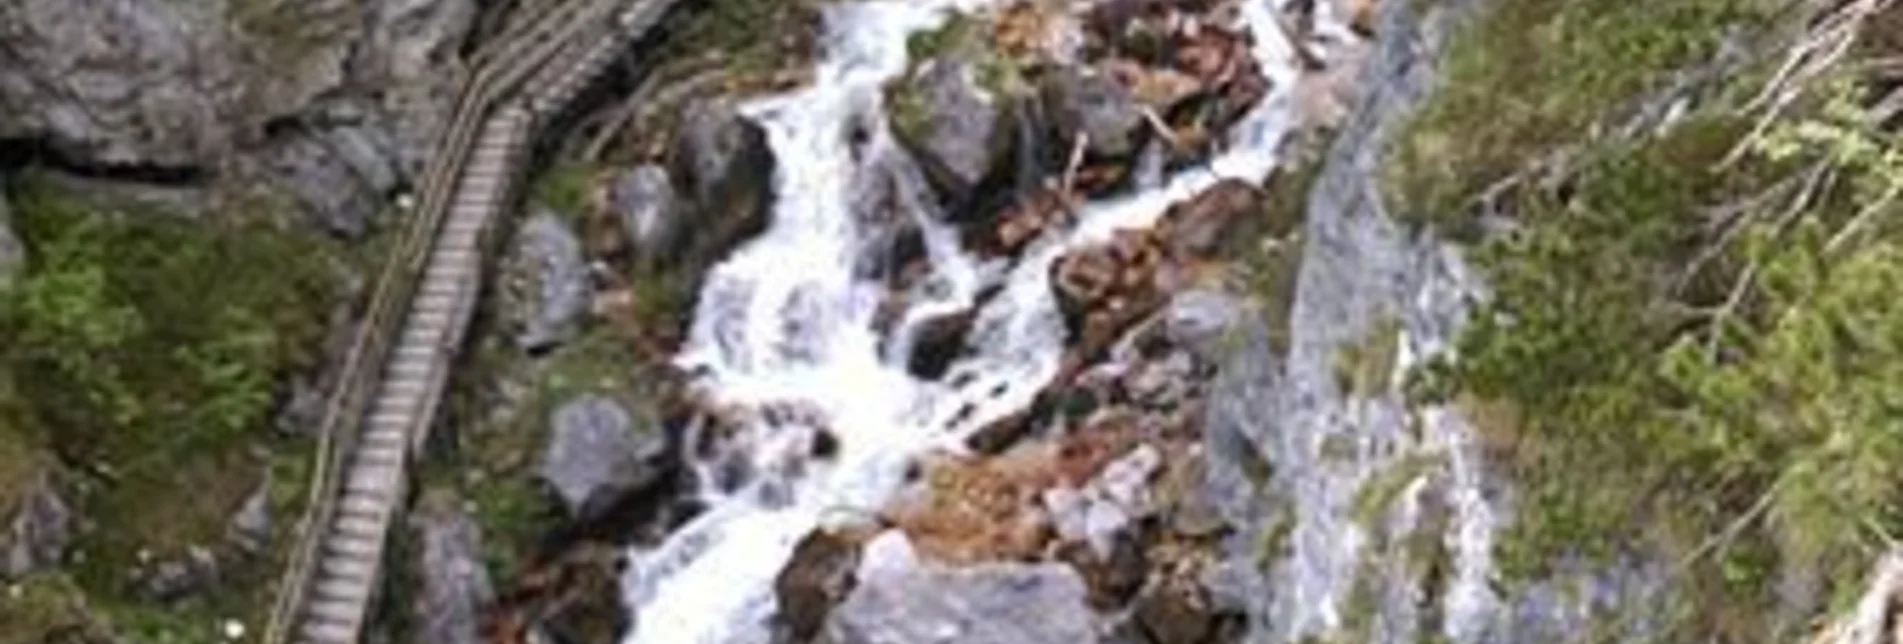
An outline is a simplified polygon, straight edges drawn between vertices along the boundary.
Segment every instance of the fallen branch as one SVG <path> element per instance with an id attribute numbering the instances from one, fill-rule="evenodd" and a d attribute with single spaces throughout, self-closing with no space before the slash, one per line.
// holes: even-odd
<path id="1" fill-rule="evenodd" d="M 1084 132 L 1080 132 L 1074 137 L 1072 149 L 1060 184 L 1060 191 L 1067 199 L 1073 190 L 1076 177 L 1083 163 L 1089 139 L 1088 134 Z"/>
<path id="2" fill-rule="evenodd" d="M 1719 164 L 1719 168 L 1728 168 L 1743 158 L 1765 134 L 1771 126 L 1801 94 L 1803 88 L 1829 70 L 1850 50 L 1866 19 L 1888 6 L 1892 0 L 1852 0 L 1841 5 L 1825 17 L 1791 48 L 1778 70 L 1759 92 L 1740 110 L 1745 113 L 1763 111 L 1752 128 Z"/>

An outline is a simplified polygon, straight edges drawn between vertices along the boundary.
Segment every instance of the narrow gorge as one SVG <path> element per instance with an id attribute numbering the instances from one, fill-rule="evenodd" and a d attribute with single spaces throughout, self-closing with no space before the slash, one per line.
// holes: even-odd
<path id="1" fill-rule="evenodd" d="M 406 483 L 361 641 L 458 644 L 1209 644 L 1649 642 L 1903 643 L 1903 402 L 1903 311 L 1890 311 L 1903 203 L 1903 7 L 1881 0 L 679 0 L 555 106 L 518 158 L 523 186 L 474 264 L 487 276 L 427 437 L 404 452 Z M 6 0 L 0 17 L 0 644 L 276 642 L 274 610 L 315 514 L 336 397 L 387 266 L 399 266 L 460 88 L 542 18 L 588 5 L 611 17 L 641 0 Z"/>

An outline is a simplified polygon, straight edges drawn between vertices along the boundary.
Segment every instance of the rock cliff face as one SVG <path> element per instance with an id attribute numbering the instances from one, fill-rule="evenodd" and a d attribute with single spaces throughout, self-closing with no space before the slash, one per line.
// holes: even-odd
<path id="1" fill-rule="evenodd" d="M 388 192 L 420 168 L 430 138 L 443 116 L 458 74 L 456 55 L 478 11 L 474 0 L 392 0 L 384 2 L 253 0 L 195 0 L 176 2 L 23 0 L 0 9 L 0 140 L 35 146 L 54 156 L 60 165 L 99 171 L 132 170 L 151 176 L 203 178 L 213 185 L 264 176 L 295 196 L 318 221 L 336 233 L 357 234 Z"/>

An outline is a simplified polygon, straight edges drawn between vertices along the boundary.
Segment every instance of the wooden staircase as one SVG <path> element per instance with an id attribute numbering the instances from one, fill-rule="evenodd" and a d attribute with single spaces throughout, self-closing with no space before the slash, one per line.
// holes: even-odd
<path id="1" fill-rule="evenodd" d="M 390 532 L 405 503 L 412 455 L 428 434 L 481 290 L 488 239 L 500 214 L 513 207 L 537 134 L 631 43 L 653 29 L 676 0 L 553 0 L 537 5 L 543 12 L 505 31 L 503 39 L 475 57 L 477 67 L 463 88 L 453 115 L 437 144 L 420 186 L 418 206 L 375 291 L 327 413 L 310 508 L 303 521 L 265 634 L 272 643 L 343 644 L 360 641 L 379 587 Z"/>

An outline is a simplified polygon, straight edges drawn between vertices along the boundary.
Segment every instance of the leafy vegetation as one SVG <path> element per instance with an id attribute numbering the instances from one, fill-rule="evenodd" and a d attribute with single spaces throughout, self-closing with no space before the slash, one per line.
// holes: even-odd
<path id="1" fill-rule="evenodd" d="M 1707 59 L 1728 33 L 1768 23 L 1784 0 L 1693 0 L 1665 3 L 1637 3 L 1618 0 L 1519 0 L 1491 5 L 1452 35 L 1432 99 L 1422 108 L 1396 146 L 1391 185 L 1404 205 L 1397 212 L 1418 213 L 1441 224 L 1462 224 L 1463 202 L 1564 144 L 1580 140 L 1622 104 L 1666 81 L 1672 72 Z"/>
<path id="2" fill-rule="evenodd" d="M 1757 136 L 1762 112 L 1723 98 L 1695 107 L 1663 132 L 1630 139 L 1584 137 L 1584 128 L 1675 66 L 1692 64 L 1728 27 L 1763 19 L 1761 6 L 1715 1 L 1657 5 L 1504 3 L 1478 19 L 1469 42 L 1457 41 L 1443 86 L 1400 143 L 1400 196 L 1444 222 L 1463 216 L 1458 202 L 1567 142 L 1571 167 L 1556 181 L 1530 182 L 1499 195 L 1501 210 L 1515 217 L 1515 231 L 1482 242 L 1474 254 L 1488 273 L 1493 297 L 1460 340 L 1456 362 L 1438 364 L 1425 380 L 1476 412 L 1481 430 L 1521 492 L 1520 514 L 1503 544 L 1503 564 L 1515 579 L 1541 576 L 1562 555 L 1606 556 L 1636 550 L 1666 554 L 1688 605 L 1675 637 L 1754 641 L 1771 631 L 1772 579 L 1781 571 L 1811 571 L 1828 584 L 1857 578 L 1870 550 L 1903 529 L 1903 367 L 1903 306 L 1883 294 L 1903 273 L 1903 242 L 1894 223 L 1903 191 L 1903 146 L 1866 117 L 1866 89 L 1850 64 L 1787 82 L 1795 99 Z M 1507 39 L 1499 31 L 1511 22 L 1527 36 Z M 1574 40 L 1555 50 L 1547 40 L 1563 32 Z M 1738 95 L 1740 76 L 1718 96 Z M 1483 97 L 1507 109 L 1480 107 Z"/>
<path id="3" fill-rule="evenodd" d="M 82 476 L 72 500 L 96 528 L 83 533 L 74 547 L 73 581 L 141 641 L 168 641 L 217 626 L 197 611 L 242 618 L 258 598 L 242 590 L 162 609 L 143 606 L 127 575 L 148 561 L 178 556 L 189 546 L 223 545 L 227 521 L 237 506 L 263 482 L 295 487 L 305 446 L 272 439 L 267 430 L 281 375 L 312 365 L 328 308 L 338 294 L 329 249 L 319 238 L 277 229 L 243 213 L 224 213 L 200 222 L 146 208 L 83 199 L 29 174 L 12 187 L 19 229 L 31 250 L 28 271 L 0 300 L 0 334 L 10 339 L 0 350 L 0 425 L 9 440 L 39 446 Z M 238 590 L 260 580 L 252 571 L 230 566 L 221 584 Z M 295 496 L 272 488 L 275 511 Z"/>

